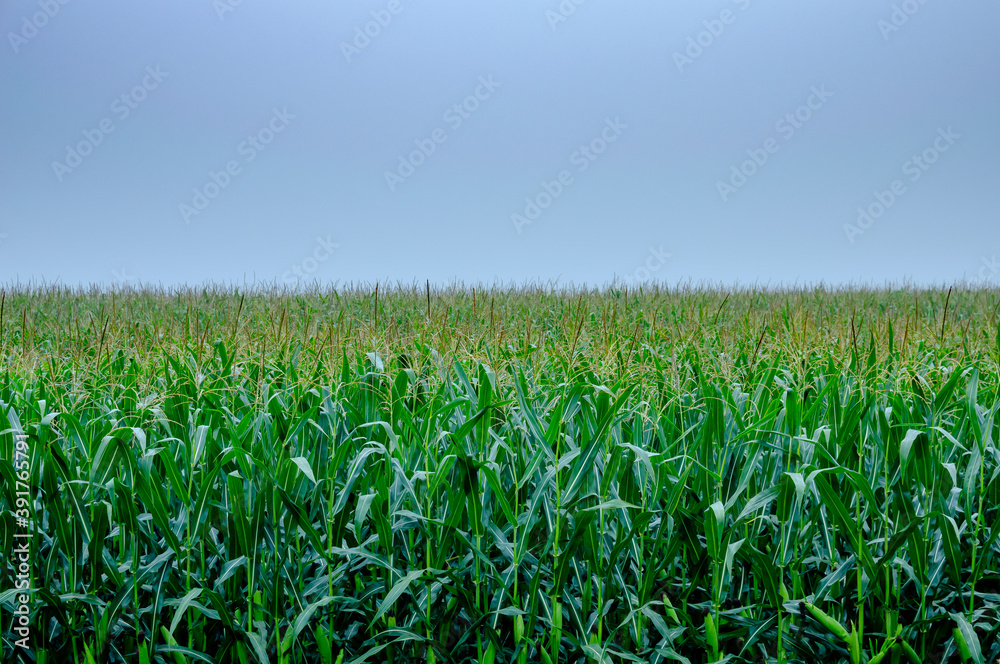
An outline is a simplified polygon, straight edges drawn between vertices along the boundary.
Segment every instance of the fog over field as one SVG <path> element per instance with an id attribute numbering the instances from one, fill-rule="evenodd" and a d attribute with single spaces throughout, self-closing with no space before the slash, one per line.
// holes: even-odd
<path id="1" fill-rule="evenodd" d="M 277 281 L 281 285 L 327 282 L 544 282 L 645 285 L 653 281 L 781 284 L 913 281 L 929 285 L 965 279 L 987 285 L 999 282 L 1000 142 L 1000 4 L 986 1 L 890 0 L 812 3 L 735 0 L 689 3 L 546 0 L 417 3 L 406 0 L 254 2 L 207 0 L 160 3 L 9 0 L 0 10 L 0 281 L 121 284 Z"/>

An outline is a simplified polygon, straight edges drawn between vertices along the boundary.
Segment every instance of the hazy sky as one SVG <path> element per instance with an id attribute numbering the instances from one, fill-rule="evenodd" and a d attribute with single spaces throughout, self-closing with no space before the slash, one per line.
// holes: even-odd
<path id="1" fill-rule="evenodd" d="M 0 281 L 195 283 L 210 281 L 478 281 L 643 282 L 647 280 L 782 283 L 983 280 L 1000 284 L 1000 4 L 992 0 L 841 0 L 825 2 L 730 0 L 695 2 L 571 0 L 370 0 L 355 2 L 232 0 L 4 0 L 0 13 Z"/>

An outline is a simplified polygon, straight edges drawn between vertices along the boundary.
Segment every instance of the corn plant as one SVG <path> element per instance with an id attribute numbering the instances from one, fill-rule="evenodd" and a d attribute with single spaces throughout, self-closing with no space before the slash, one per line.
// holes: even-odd
<path id="1" fill-rule="evenodd" d="M 550 290 L 539 286 L 435 289 L 401 285 L 387 291 L 354 287 L 306 292 L 226 289 L 110 291 L 18 287 L 0 294 L 0 500 L 4 562 L 0 567 L 0 617 L 4 662 L 335 662 L 600 662 L 991 662 L 1000 657 L 1000 477 L 997 298 L 991 290 L 879 291 Z M 27 603 L 17 551 L 29 544 Z M 24 604 L 31 647 L 17 630 Z"/>

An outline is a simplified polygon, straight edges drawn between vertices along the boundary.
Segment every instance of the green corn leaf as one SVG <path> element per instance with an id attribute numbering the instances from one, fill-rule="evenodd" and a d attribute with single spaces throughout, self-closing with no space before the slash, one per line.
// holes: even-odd
<path id="1" fill-rule="evenodd" d="M 719 560 L 720 556 L 721 540 L 725 522 L 725 507 L 721 501 L 717 501 L 705 509 L 704 524 L 704 532 L 707 543 L 709 556 L 714 560 Z"/>
<path id="2" fill-rule="evenodd" d="M 302 473 L 306 477 L 314 484 L 316 484 L 316 479 L 310 466 L 308 460 L 304 457 L 296 457 L 290 460 L 295 464 Z"/>
<path id="3" fill-rule="evenodd" d="M 377 622 L 393 605 L 399 597 L 403 595 L 413 581 L 421 577 L 430 570 L 420 569 L 411 571 L 394 583 L 390 591 L 385 597 L 381 603 L 378 610 L 369 623 L 369 628 Z"/>
<path id="4" fill-rule="evenodd" d="M 182 597 L 180 603 L 176 609 L 168 631 L 170 635 L 173 635 L 183 616 L 186 610 L 193 605 L 195 601 L 202 593 L 202 588 L 195 588 Z"/>
<path id="5" fill-rule="evenodd" d="M 980 641 L 972 626 L 968 621 L 965 615 L 957 613 L 951 613 L 950 615 L 957 625 L 954 629 L 954 636 L 956 644 L 962 657 L 963 661 L 971 661 L 975 664 L 985 664 Z"/>

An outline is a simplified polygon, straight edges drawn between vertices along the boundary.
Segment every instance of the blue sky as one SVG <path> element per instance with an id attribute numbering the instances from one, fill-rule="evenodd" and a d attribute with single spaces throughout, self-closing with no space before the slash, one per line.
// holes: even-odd
<path id="1" fill-rule="evenodd" d="M 847 0 L 823 3 L 735 0 L 690 3 L 533 0 L 313 2 L 9 0 L 0 11 L 0 281 L 76 283 L 329 282 L 552 280 L 588 284 L 678 282 L 787 284 L 911 281 L 937 284 L 961 279 L 1000 283 L 1000 39 L 1000 5 L 994 2 Z"/>

